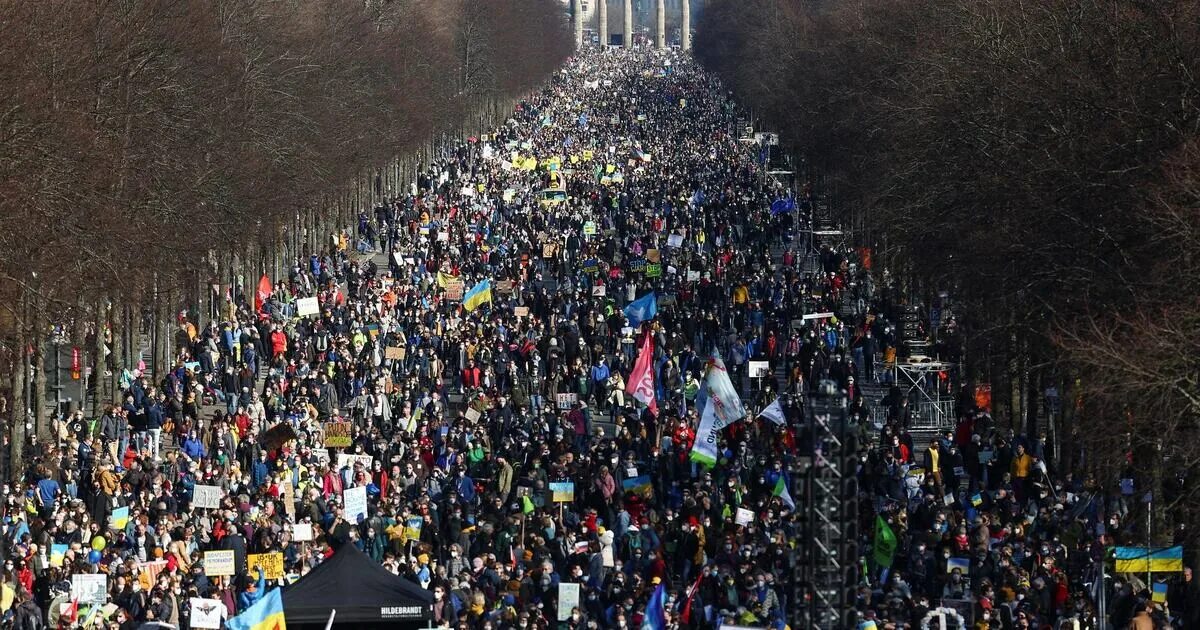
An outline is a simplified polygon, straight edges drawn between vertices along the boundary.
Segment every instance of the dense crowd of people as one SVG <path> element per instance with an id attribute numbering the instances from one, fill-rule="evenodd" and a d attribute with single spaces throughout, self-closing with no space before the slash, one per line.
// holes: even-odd
<path id="1" fill-rule="evenodd" d="M 867 559 L 879 515 L 898 541 L 889 562 L 869 561 L 857 594 L 862 627 L 916 627 L 937 606 L 952 606 L 975 628 L 1095 627 L 1095 573 L 1106 539 L 1121 528 L 1120 496 L 1058 467 L 1043 437 L 1015 434 L 964 398 L 955 428 L 916 443 L 902 389 L 885 399 L 886 421 L 875 424 L 860 386 L 884 378 L 875 363 L 896 353 L 894 305 L 851 249 L 835 245 L 809 250 L 810 190 L 787 190 L 764 170 L 759 148 L 738 140 L 736 108 L 721 85 L 680 54 L 609 50 L 583 52 L 495 132 L 445 149 L 412 183 L 263 287 L 240 287 L 212 321 L 181 318 L 177 363 L 160 379 L 129 371 L 121 401 L 41 453 L 7 495 L 3 541 L 8 619 L 20 629 L 52 625 L 105 625 L 123 630 L 153 621 L 190 629 L 190 599 L 219 600 L 229 618 L 259 598 L 264 588 L 300 579 L 343 545 L 353 545 L 389 570 L 433 591 L 433 625 L 460 628 L 622 628 L 642 625 L 650 593 L 664 584 L 666 623 L 699 628 L 727 624 L 782 628 L 796 618 L 794 546 L 804 544 L 796 462 L 814 447 L 804 429 L 804 402 L 825 381 L 847 394 L 861 444 L 862 551 Z M 697 408 L 714 355 L 720 357 L 749 414 L 719 431 L 714 466 L 691 459 L 701 414 Z M 1149 585 L 1125 580 L 1111 586 L 1110 610 L 1116 623 L 1162 615 L 1141 591 Z M 78 574 L 104 575 L 105 605 L 82 613 L 70 582 Z M 648 350 L 653 372 L 653 406 L 636 396 L 630 382 L 637 358 Z M 557 618 L 559 583 L 579 583 L 580 599 L 567 619 Z M 1169 600 L 1176 619 L 1192 619 L 1190 580 Z M 233 551 L 233 575 L 214 570 L 203 559 L 210 551 Z M 282 554 L 282 577 L 268 575 L 252 554 Z M 630 318 L 625 307 L 653 293 L 656 308 Z M 757 415 L 776 399 L 783 401 L 781 422 Z M 768 374 L 751 373 L 751 362 L 768 362 Z M 197 487 L 222 489 L 215 508 L 211 497 Z"/>

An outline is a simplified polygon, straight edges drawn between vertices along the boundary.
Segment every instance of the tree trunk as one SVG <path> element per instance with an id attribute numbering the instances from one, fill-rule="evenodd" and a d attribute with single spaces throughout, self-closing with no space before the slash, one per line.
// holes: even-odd
<path id="1" fill-rule="evenodd" d="M 44 443 L 45 437 L 49 435 L 49 412 L 46 400 L 46 392 L 47 386 L 45 368 L 45 347 L 46 341 L 41 333 L 43 327 L 36 296 L 34 300 L 35 305 L 32 314 L 32 340 L 31 375 L 34 380 L 32 391 L 33 399 L 32 404 L 34 428 L 34 433 L 38 438 L 39 443 Z"/>
<path id="2" fill-rule="evenodd" d="M 29 403 L 27 392 L 30 362 L 29 357 L 29 342 L 26 334 L 27 326 L 26 317 L 28 310 L 28 300 L 25 289 L 22 287 L 18 289 L 18 302 L 15 311 L 18 315 L 15 319 L 14 344 L 15 349 L 12 370 L 12 398 L 10 427 L 9 462 L 10 463 L 8 481 L 15 481 L 23 467 L 23 446 L 25 442 Z"/>
<path id="3" fill-rule="evenodd" d="M 1015 430 L 1019 427 L 1022 394 L 1021 381 L 1021 367 L 1020 344 L 1016 332 L 1010 333 L 1007 371 L 1009 390 L 1009 427 Z"/>

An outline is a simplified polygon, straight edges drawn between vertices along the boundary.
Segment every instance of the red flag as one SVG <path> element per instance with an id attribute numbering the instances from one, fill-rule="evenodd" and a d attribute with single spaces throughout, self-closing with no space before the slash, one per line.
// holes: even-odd
<path id="1" fill-rule="evenodd" d="M 71 600 L 71 601 L 68 607 L 60 611 L 60 621 L 71 624 L 77 621 L 78 615 L 78 600 Z"/>
<path id="2" fill-rule="evenodd" d="M 649 407 L 652 414 L 657 415 L 658 411 L 656 402 L 652 364 L 653 344 L 649 334 L 644 334 L 640 352 L 626 386 L 627 393 Z"/>
<path id="3" fill-rule="evenodd" d="M 260 278 L 256 292 L 255 307 L 255 311 L 261 311 L 267 300 L 271 297 L 273 290 L 272 283 L 265 273 Z"/>
<path id="4" fill-rule="evenodd" d="M 696 579 L 692 586 L 688 590 L 684 606 L 681 613 L 681 620 L 683 624 L 689 624 L 692 605 L 694 599 L 704 575 L 702 572 Z"/>

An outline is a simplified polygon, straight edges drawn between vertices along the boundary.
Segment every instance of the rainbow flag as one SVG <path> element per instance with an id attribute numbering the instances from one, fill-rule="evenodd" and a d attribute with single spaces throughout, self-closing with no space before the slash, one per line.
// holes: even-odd
<path id="1" fill-rule="evenodd" d="M 475 310 L 485 302 L 492 303 L 492 292 L 490 279 L 485 279 L 477 284 L 463 296 L 463 308 L 469 312 Z"/>
<path id="2" fill-rule="evenodd" d="M 1114 551 L 1115 563 L 1115 571 L 1119 573 L 1170 572 L 1183 572 L 1183 549 L 1181 545 L 1173 547 L 1155 549 L 1144 547 L 1116 547 Z"/>
<path id="3" fill-rule="evenodd" d="M 275 588 L 265 594 L 262 598 L 239 615 L 230 619 L 226 623 L 227 630 L 286 630 L 286 624 L 280 588 Z"/>

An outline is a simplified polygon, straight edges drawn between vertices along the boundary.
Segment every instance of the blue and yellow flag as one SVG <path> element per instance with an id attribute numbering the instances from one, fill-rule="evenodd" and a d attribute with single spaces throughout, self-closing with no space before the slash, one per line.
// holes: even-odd
<path id="1" fill-rule="evenodd" d="M 1114 551 L 1115 563 L 1115 571 L 1119 573 L 1170 572 L 1183 572 L 1183 549 L 1181 545 L 1173 547 L 1153 549 L 1145 547 L 1116 547 Z"/>
<path id="2" fill-rule="evenodd" d="M 492 292 L 490 279 L 485 279 L 477 284 L 464 295 L 462 303 L 465 310 L 469 312 L 476 310 L 482 303 L 492 303 Z"/>
<path id="3" fill-rule="evenodd" d="M 1152 601 L 1158 603 L 1167 603 L 1168 584 L 1164 582 L 1154 582 L 1152 586 Z"/>
<path id="4" fill-rule="evenodd" d="M 227 630 L 287 630 L 280 588 L 275 588 L 265 594 L 262 598 L 239 615 L 230 619 L 226 623 Z"/>

